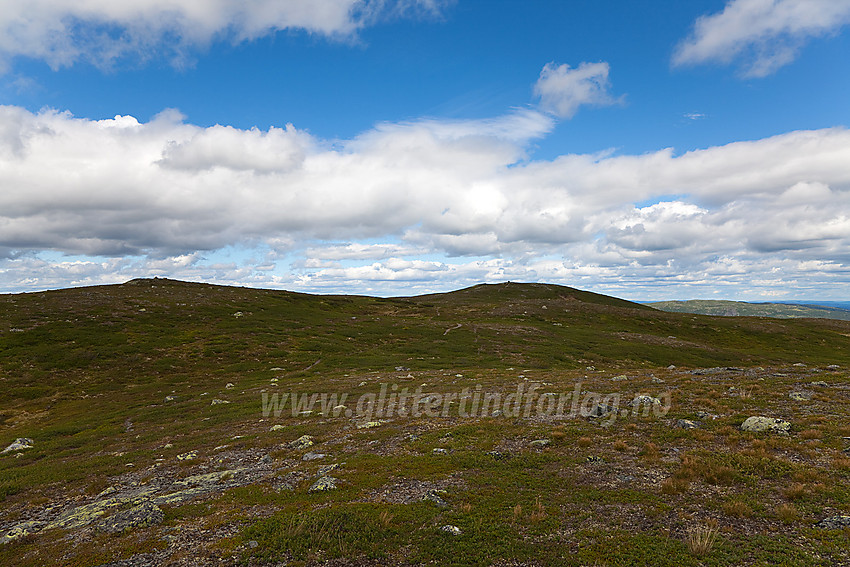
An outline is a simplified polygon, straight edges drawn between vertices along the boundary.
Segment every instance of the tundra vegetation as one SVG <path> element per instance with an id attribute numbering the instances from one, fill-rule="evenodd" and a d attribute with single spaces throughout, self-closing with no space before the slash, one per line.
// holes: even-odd
<path id="1" fill-rule="evenodd" d="M 706 316 L 669 312 L 556 285 L 510 283 L 478 286 L 451 293 L 392 299 L 315 295 L 148 279 L 118 285 L 0 296 L 0 448 L 12 447 L 0 456 L 0 565 L 417 565 L 833 565 L 850 563 L 850 321 Z M 528 415 L 373 416 L 367 421 L 339 406 L 337 416 L 310 409 L 262 414 L 263 393 L 347 393 L 350 400 L 378 392 L 382 384 L 449 395 L 477 389 L 507 396 L 521 384 L 542 393 L 584 392 L 620 393 L 620 408 L 596 406 L 591 415 L 560 418 L 532 412 Z M 638 395 L 672 402 L 666 413 L 625 411 Z"/>

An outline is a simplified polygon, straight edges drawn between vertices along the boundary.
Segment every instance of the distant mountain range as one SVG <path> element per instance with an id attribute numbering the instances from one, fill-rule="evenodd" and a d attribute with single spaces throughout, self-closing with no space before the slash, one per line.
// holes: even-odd
<path id="1" fill-rule="evenodd" d="M 721 300 L 689 300 L 687 301 L 674 301 L 648 302 L 644 304 L 663 311 L 721 316 L 755 316 L 779 318 L 819 318 L 845 320 L 850 320 L 850 302 L 844 302 L 756 303 Z"/>

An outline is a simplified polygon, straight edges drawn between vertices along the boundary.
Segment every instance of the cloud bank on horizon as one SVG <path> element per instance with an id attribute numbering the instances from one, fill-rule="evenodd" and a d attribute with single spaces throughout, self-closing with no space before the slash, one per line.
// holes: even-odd
<path id="1" fill-rule="evenodd" d="M 783 297 L 789 290 L 840 295 L 846 288 L 850 259 L 850 130 L 842 126 L 790 131 L 747 141 L 732 141 L 679 153 L 668 147 L 641 154 L 567 152 L 548 159 L 534 157 L 536 145 L 586 109 L 633 104 L 612 82 L 607 61 L 578 61 L 571 65 L 551 61 L 543 66 L 527 103 L 490 118 L 458 119 L 427 117 L 381 123 L 348 139 L 324 139 L 293 123 L 267 129 L 193 125 L 179 111 L 167 109 L 146 123 L 126 114 L 103 120 L 76 117 L 69 111 L 0 105 L 0 284 L 7 292 L 113 282 L 155 275 L 224 283 L 317 291 L 404 294 L 450 289 L 485 281 L 547 281 L 611 292 L 651 299 L 717 294 L 724 297 Z M 134 53 L 157 48 L 175 62 L 193 48 L 221 40 L 239 42 L 291 28 L 331 37 L 349 37 L 387 15 L 438 14 L 450 3 L 433 0 L 324 0 L 313 2 L 128 2 L 39 0 L 0 17 L 0 59 L 37 58 L 56 68 L 88 61 L 107 67 Z M 720 13 L 701 16 L 673 54 L 675 65 L 741 61 L 746 76 L 764 77 L 790 62 L 808 38 L 837 31 L 850 20 L 850 1 L 731 0 Z"/>

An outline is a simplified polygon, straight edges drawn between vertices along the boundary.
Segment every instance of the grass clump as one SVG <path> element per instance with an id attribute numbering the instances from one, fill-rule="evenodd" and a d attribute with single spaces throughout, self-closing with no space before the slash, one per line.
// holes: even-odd
<path id="1" fill-rule="evenodd" d="M 688 535 L 686 539 L 688 549 L 692 554 L 700 557 L 706 555 L 712 551 L 717 540 L 719 532 L 718 524 L 715 522 L 709 522 L 704 525 L 693 527 L 688 531 Z"/>

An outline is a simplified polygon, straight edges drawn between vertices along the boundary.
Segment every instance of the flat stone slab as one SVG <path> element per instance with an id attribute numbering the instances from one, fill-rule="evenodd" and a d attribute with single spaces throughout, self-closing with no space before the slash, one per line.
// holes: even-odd
<path id="1" fill-rule="evenodd" d="M 741 431 L 757 432 L 755 433 L 763 432 L 788 433 L 791 428 L 791 423 L 782 419 L 772 418 L 761 416 L 754 416 L 746 419 L 741 426 Z"/>

